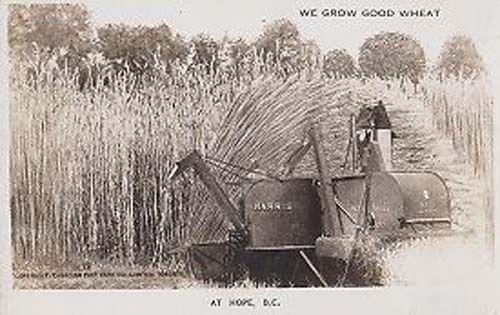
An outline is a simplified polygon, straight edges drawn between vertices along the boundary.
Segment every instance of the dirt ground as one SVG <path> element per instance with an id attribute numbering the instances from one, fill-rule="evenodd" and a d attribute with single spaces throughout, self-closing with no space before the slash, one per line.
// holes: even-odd
<path id="1" fill-rule="evenodd" d="M 141 276 L 113 277 L 107 276 L 103 277 L 97 276 L 92 277 L 63 277 L 41 278 L 24 278 L 15 280 L 15 287 L 21 289 L 46 289 L 57 290 L 62 289 L 66 290 L 81 289 L 127 289 L 131 290 L 136 289 L 162 289 L 169 288 L 173 289 L 182 288 L 197 287 L 201 286 L 190 279 L 180 277 L 164 276 L 158 276 L 154 277 L 148 276 Z"/>

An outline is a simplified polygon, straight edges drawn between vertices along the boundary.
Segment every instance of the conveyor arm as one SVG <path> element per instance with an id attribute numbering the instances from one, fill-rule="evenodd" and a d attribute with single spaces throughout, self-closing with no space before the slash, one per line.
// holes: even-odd
<path id="1" fill-rule="evenodd" d="M 225 213 L 227 217 L 237 231 L 244 231 L 244 225 L 239 217 L 237 208 L 230 200 L 228 196 L 222 188 L 200 155 L 197 151 L 194 151 L 175 165 L 177 166 L 169 177 L 169 179 L 173 179 L 191 167 L 195 170 L 195 172 L 207 188 L 212 197 Z"/>

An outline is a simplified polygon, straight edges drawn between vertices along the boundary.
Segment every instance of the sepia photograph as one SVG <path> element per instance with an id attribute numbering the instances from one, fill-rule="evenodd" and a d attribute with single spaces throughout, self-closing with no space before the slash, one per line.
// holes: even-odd
<path id="1" fill-rule="evenodd" d="M 222 3 L 220 10 L 213 2 L 177 1 L 140 7 L 137 3 L 89 2 L 6 3 L 8 114 L 8 245 L 12 254 L 8 266 L 13 290 L 92 290 L 289 289 L 402 288 L 468 285 L 490 279 L 495 268 L 494 183 L 494 83 L 487 44 L 477 27 L 453 27 L 454 9 L 462 15 L 467 6 L 443 4 L 395 6 L 292 3 L 267 11 L 264 5 Z M 265 303 L 279 305 L 277 299 Z"/>

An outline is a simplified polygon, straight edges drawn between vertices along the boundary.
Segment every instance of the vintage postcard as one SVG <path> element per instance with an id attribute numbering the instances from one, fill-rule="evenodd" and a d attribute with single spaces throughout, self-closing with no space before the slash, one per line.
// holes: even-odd
<path id="1" fill-rule="evenodd" d="M 495 314 L 495 107 L 497 102 L 499 33 L 494 23 L 499 7 L 495 0 L 478 3 L 371 1 L 275 1 L 188 1 L 156 2 L 10 2 L 1 5 L 4 31 L 2 71 L 3 165 L 2 266 L 0 310 L 10 314 L 108 312 L 114 308 L 156 311 L 150 302 L 143 310 L 133 300 L 165 294 L 158 307 L 172 313 L 293 313 L 314 312 L 425 314 Z"/>

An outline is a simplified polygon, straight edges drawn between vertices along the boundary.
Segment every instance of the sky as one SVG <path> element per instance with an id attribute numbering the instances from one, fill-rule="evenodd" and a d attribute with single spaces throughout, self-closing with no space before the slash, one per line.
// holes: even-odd
<path id="1" fill-rule="evenodd" d="M 488 60 L 496 57 L 493 47 L 500 40 L 500 36 L 494 25 L 500 6 L 500 1 L 492 0 L 460 1 L 456 0 L 434 1 L 429 0 L 413 1 L 362 0 L 352 1 L 312 1 L 308 0 L 292 1 L 279 0 L 269 1 L 262 0 L 244 1 L 217 0 L 189 1 L 173 0 L 160 2 L 149 0 L 136 1 L 128 0 L 118 2 L 112 1 L 98 1 L 90 0 L 87 4 L 92 14 L 94 23 L 98 25 L 109 23 L 116 23 L 152 25 L 166 23 L 183 36 L 187 38 L 200 33 L 206 33 L 218 40 L 226 35 L 232 38 L 241 37 L 249 41 L 255 39 L 261 32 L 265 24 L 284 17 L 296 24 L 303 38 L 313 40 L 325 51 L 335 48 L 343 48 L 356 57 L 364 39 L 382 31 L 397 31 L 409 34 L 419 40 L 430 60 L 434 60 L 438 55 L 443 42 L 456 34 L 463 34 L 473 38 L 481 54 Z M 403 18 L 396 15 L 404 9 L 440 10 L 438 17 Z M 325 17 L 320 14 L 325 9 L 349 9 L 358 11 L 356 17 Z M 377 17 L 369 18 L 360 16 L 364 9 L 378 9 L 393 10 L 397 17 Z M 299 10 L 317 8 L 319 17 L 300 17 Z"/>

